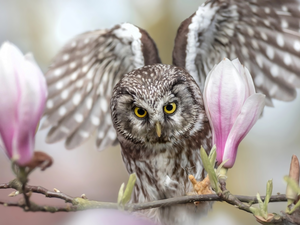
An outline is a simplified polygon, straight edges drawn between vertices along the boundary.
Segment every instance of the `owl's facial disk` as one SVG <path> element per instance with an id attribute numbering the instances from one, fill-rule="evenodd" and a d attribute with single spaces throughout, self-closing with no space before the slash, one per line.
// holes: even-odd
<path id="1" fill-rule="evenodd" d="M 197 86 L 194 81 L 187 78 L 183 71 L 179 70 L 178 74 L 172 77 L 168 80 L 163 80 L 159 82 L 156 80 L 150 80 L 145 77 L 141 78 L 134 87 L 116 88 L 113 99 L 116 103 L 112 105 L 112 116 L 115 128 L 116 128 L 118 135 L 137 144 L 152 145 L 165 145 L 169 143 L 173 145 L 175 143 L 194 132 L 201 127 L 201 117 L 203 113 L 202 98 Z M 168 76 L 164 74 L 162 76 Z"/>

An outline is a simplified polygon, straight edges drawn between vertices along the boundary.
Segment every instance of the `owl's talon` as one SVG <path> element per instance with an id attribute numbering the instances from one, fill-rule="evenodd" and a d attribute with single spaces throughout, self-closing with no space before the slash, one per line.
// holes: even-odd
<path id="1" fill-rule="evenodd" d="M 208 175 L 206 176 L 204 180 L 200 181 L 197 181 L 193 175 L 189 175 L 189 179 L 193 185 L 193 188 L 195 192 L 199 195 L 209 194 L 213 194 L 212 189 L 211 191 L 210 183 Z M 196 205 L 196 202 L 193 203 Z"/>

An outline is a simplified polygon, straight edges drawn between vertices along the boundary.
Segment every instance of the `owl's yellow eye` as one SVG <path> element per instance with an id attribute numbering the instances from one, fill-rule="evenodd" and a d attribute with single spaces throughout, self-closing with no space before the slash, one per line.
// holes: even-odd
<path id="1" fill-rule="evenodd" d="M 164 112 L 168 114 L 171 114 L 175 112 L 176 108 L 176 104 L 173 102 L 174 103 L 170 103 L 164 106 Z"/>
<path id="2" fill-rule="evenodd" d="M 138 107 L 135 107 L 134 110 L 136 116 L 140 118 L 144 118 L 147 114 L 147 111 L 142 108 Z"/>

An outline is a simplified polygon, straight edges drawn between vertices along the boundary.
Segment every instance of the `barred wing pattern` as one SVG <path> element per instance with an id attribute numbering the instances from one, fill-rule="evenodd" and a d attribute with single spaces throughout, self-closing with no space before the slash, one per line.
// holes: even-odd
<path id="1" fill-rule="evenodd" d="M 47 136 L 46 140 L 49 144 L 66 138 L 66 148 L 71 149 L 79 145 L 84 141 L 88 139 L 95 130 L 98 129 L 96 144 L 100 150 L 117 143 L 116 133 L 113 127 L 110 112 L 110 100 L 114 86 L 121 78 L 126 73 L 132 70 L 149 64 L 160 63 L 160 61 L 156 47 L 149 35 L 143 30 L 131 24 L 126 23 L 116 26 L 109 30 L 99 30 L 82 34 L 75 38 L 65 45 L 55 58 L 54 61 L 46 75 L 49 94 L 45 113 L 46 117 L 42 128 L 52 126 Z"/>
<path id="2" fill-rule="evenodd" d="M 237 58 L 249 69 L 253 78 L 257 91 L 266 95 L 267 105 L 272 106 L 272 98 L 285 101 L 293 100 L 296 96 L 296 88 L 300 87 L 300 16 L 300 0 L 242 0 L 210 0 L 205 3 L 189 18 L 183 22 L 178 30 L 173 53 L 173 63 L 178 66 L 186 68 L 198 83 L 202 91 L 206 76 L 211 69 L 225 57 L 232 59 Z"/>

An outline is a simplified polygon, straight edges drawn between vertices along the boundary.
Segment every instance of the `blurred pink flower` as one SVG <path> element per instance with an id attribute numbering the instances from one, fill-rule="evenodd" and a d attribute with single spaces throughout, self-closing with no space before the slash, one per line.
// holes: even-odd
<path id="1" fill-rule="evenodd" d="M 0 52 L 0 121 L 0 136 L 3 142 L 3 147 L 9 158 L 16 161 L 19 165 L 23 165 L 30 161 L 34 150 L 34 139 L 36 128 L 44 110 L 47 93 L 47 89 L 45 79 L 42 72 L 35 62 L 31 54 L 23 55 L 18 48 L 9 42 L 5 42 L 1 47 Z"/>
<path id="2" fill-rule="evenodd" d="M 85 211 L 77 213 L 76 214 L 72 219 L 63 225 L 87 225 L 85 224 L 92 225 L 157 225 L 148 219 L 136 216 L 124 211 L 115 210 L 111 209 L 93 209 L 91 210 Z"/>
<path id="3" fill-rule="evenodd" d="M 219 164 L 228 159 L 224 166 L 226 168 L 231 168 L 234 164 L 236 157 L 238 145 L 251 129 L 261 114 L 265 104 L 265 96 L 261 94 L 255 93 L 255 88 L 249 71 L 240 63 L 238 59 L 231 61 L 228 59 L 224 59 L 210 71 L 207 77 L 203 94 L 205 106 L 212 130 L 213 136 L 213 144 L 215 144 L 217 149 L 217 160 Z"/>

